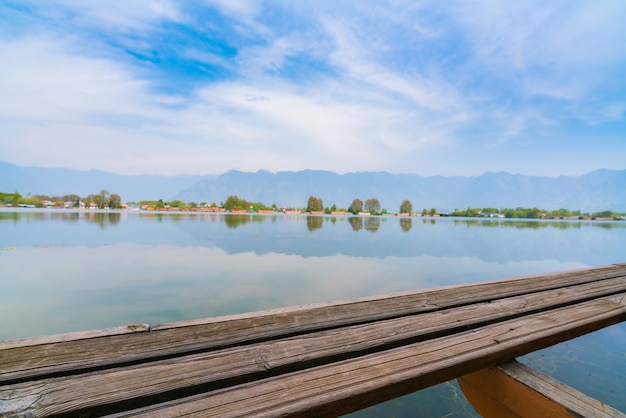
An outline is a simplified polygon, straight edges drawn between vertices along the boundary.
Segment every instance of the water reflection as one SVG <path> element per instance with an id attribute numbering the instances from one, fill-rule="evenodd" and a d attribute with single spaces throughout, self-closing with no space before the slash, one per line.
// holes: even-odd
<path id="1" fill-rule="evenodd" d="M 85 221 L 89 223 L 97 224 L 101 228 L 105 228 L 109 226 L 114 226 L 120 223 L 122 216 L 126 214 L 122 212 L 83 211 L 44 210 L 22 211 L 6 211 L 2 210 L 0 213 L 0 221 L 9 221 L 15 223 L 22 220 L 29 221 L 47 221 L 52 220 L 72 223 L 76 223 L 81 221 Z"/>
<path id="2" fill-rule="evenodd" d="M 109 226 L 115 226 L 119 224 L 121 219 L 121 214 L 117 212 L 113 213 L 107 213 L 97 212 L 95 213 L 87 213 L 85 218 L 88 222 L 96 224 L 102 229 L 106 228 Z"/>
<path id="3" fill-rule="evenodd" d="M 625 262 L 626 222 L 488 220 L 439 218 L 355 216 L 328 216 L 70 211 L 44 210 L 0 211 L 0 319 L 0 340 L 144 322 L 153 324 L 380 294 Z M 381 407 L 379 415 L 411 416 L 424 410 L 423 416 L 444 416 L 446 405 L 454 403 L 456 416 L 466 416 L 455 386 L 448 383 Z M 624 333 L 602 341 L 600 350 L 613 349 L 616 356 L 623 356 Z M 562 356 L 569 366 L 576 363 L 574 356 Z M 376 416 L 371 410 L 358 416 Z M 442 406 L 427 404 L 433 398 Z M 534 360 L 548 364 L 539 356 Z"/>
<path id="4" fill-rule="evenodd" d="M 123 217 L 136 215 L 149 219 L 155 219 L 161 222 L 166 219 L 173 222 L 201 220 L 221 221 L 229 228 L 236 228 L 251 223 L 276 222 L 277 218 L 284 215 L 268 215 L 252 213 L 234 214 L 197 213 L 144 211 L 140 212 L 75 210 L 52 210 L 34 209 L 30 210 L 0 209 L 0 221 L 16 222 L 22 220 L 34 221 L 59 220 L 69 222 L 75 222 L 83 220 L 103 226 L 110 225 L 117 225 Z M 455 225 L 471 227 L 531 229 L 553 228 L 561 230 L 566 229 L 579 229 L 589 227 L 607 229 L 626 228 L 626 221 L 555 220 L 494 219 L 456 218 L 441 218 L 421 217 L 422 223 L 434 225 L 439 221 L 452 221 Z M 381 223 L 394 218 L 374 216 L 354 216 L 348 215 L 339 219 L 343 220 L 347 218 L 353 230 L 358 231 L 364 228 L 370 232 L 376 232 L 380 227 Z M 338 218 L 334 216 L 316 216 L 306 216 L 313 230 L 319 230 L 324 221 L 335 224 Z M 413 217 L 398 217 L 402 231 L 407 232 L 413 227 Z"/>
<path id="5" fill-rule="evenodd" d="M 313 232 L 321 229 L 323 225 L 324 219 L 323 217 L 315 215 L 310 215 L 306 217 L 307 221 L 307 227 L 310 232 Z"/>
<path id="6" fill-rule="evenodd" d="M 463 219 L 454 219 L 455 225 L 464 225 L 468 227 L 482 227 L 505 228 L 532 229 L 553 228 L 562 230 L 567 229 L 580 229 L 586 227 L 594 227 L 606 229 L 626 228 L 626 223 L 622 221 L 570 221 L 548 220 L 517 220 L 513 219 L 499 220 Z"/>
<path id="7" fill-rule="evenodd" d="M 351 217 L 348 219 L 353 231 L 357 232 L 363 228 L 363 219 L 360 217 Z"/>
<path id="8" fill-rule="evenodd" d="M 366 231 L 373 232 L 377 232 L 380 227 L 381 222 L 381 218 L 377 217 L 367 217 L 364 222 L 364 226 Z"/>

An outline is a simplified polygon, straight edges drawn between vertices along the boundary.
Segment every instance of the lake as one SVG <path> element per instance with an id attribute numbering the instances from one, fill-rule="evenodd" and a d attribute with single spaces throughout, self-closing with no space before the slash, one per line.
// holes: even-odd
<path id="1" fill-rule="evenodd" d="M 159 213 L 139 211 L 106 212 L 70 210 L 2 209 L 0 216 L 0 340 L 4 340 L 138 323 L 161 323 L 396 292 L 626 262 L 626 222 L 382 217 L 181 213 Z M 524 357 L 520 360 L 622 411 L 626 411 L 626 326 L 625 322 Z M 449 382 L 354 413 L 353 417 L 426 416 L 477 417 L 454 382 Z"/>

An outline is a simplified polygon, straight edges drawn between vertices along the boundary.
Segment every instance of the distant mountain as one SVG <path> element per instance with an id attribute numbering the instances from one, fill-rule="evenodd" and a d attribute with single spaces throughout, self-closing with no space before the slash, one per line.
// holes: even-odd
<path id="1" fill-rule="evenodd" d="M 433 208 L 443 212 L 470 207 L 493 207 L 497 208 L 536 207 L 549 210 L 563 208 L 572 210 L 591 211 L 611 210 L 626 213 L 626 170 L 620 171 L 601 169 L 582 176 L 561 176 L 557 178 L 509 174 L 505 172 L 489 173 L 472 177 L 447 177 L 439 176 L 427 177 L 411 174 L 391 174 L 383 172 L 369 172 L 338 174 L 332 172 L 311 170 L 272 173 L 265 171 L 253 173 L 231 171 L 213 179 L 205 178 L 173 197 L 185 201 L 223 202 L 229 195 L 235 195 L 250 201 L 260 201 L 268 205 L 275 202 L 278 206 L 301 207 L 306 206 L 309 196 L 321 197 L 325 206 L 335 204 L 339 207 L 348 207 L 354 198 L 362 199 L 377 198 L 383 208 L 397 212 L 402 201 L 409 198 L 415 211 Z"/>
<path id="2" fill-rule="evenodd" d="M 169 200 L 175 195 L 201 181 L 215 179 L 217 175 L 196 176 L 181 175 L 177 176 L 139 175 L 126 176 L 95 170 L 85 171 L 61 168 L 51 168 L 23 167 L 0 161 L 0 191 L 10 193 L 16 191 L 23 195 L 29 194 L 33 195 L 42 194 L 50 196 L 61 196 L 69 194 L 76 194 L 82 197 L 92 194 L 96 194 L 105 189 L 112 193 L 118 193 L 124 201 L 132 201 L 142 199 L 156 200 L 160 199 Z"/>
<path id="3" fill-rule="evenodd" d="M 601 169 L 582 176 L 541 177 L 489 172 L 479 176 L 468 177 L 454 176 L 450 177 L 438 176 L 426 177 L 413 174 L 392 174 L 384 172 L 363 172 L 340 174 L 327 171 L 309 170 L 271 173 L 267 171 L 249 172 L 231 171 L 221 175 L 189 176 L 169 176 L 143 175 L 127 176 L 93 170 L 85 171 L 57 168 L 22 167 L 0 161 L 0 191 L 60 196 L 73 193 L 83 196 L 105 189 L 112 193 L 118 193 L 125 202 L 143 199 L 181 200 L 187 202 L 223 202 L 230 195 L 236 195 L 247 200 L 290 207 L 305 207 L 310 195 L 321 198 L 325 206 L 348 207 L 355 197 L 364 201 L 370 198 L 378 198 L 382 208 L 396 212 L 404 198 L 412 202 L 414 211 L 436 208 L 440 213 L 470 207 L 493 207 L 497 208 L 536 207 L 549 210 L 562 208 L 592 212 L 607 210 L 626 213 L 626 169 L 621 171 Z"/>

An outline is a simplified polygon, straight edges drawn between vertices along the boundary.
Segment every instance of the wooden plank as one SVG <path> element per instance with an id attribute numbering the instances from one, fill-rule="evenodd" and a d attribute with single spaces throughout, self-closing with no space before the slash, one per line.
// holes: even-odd
<path id="1" fill-rule="evenodd" d="M 543 291 L 569 285 L 591 283 L 609 279 L 626 279 L 626 266 L 607 266 L 569 272 L 534 276 L 468 285 L 445 287 L 434 290 L 405 293 L 393 296 L 368 298 L 355 301 L 295 308 L 213 319 L 190 325 L 153 327 L 151 332 L 106 337 L 104 345 L 101 338 L 79 339 L 53 343 L 29 345 L 27 340 L 20 346 L 0 343 L 0 382 L 96 368 L 108 367 L 221 348 L 237 344 L 271 340 L 282 336 L 347 325 L 436 311 L 472 303 L 488 302 L 503 297 Z"/>
<path id="2" fill-rule="evenodd" d="M 40 336 L 31 338 L 5 341 L 0 341 L 0 350 L 7 350 L 13 348 L 31 347 L 31 346 L 55 344 L 65 342 L 115 336 L 116 335 L 124 335 L 150 331 L 150 326 L 147 324 L 132 324 L 95 330 L 91 330 L 69 333 L 56 334 L 47 336 Z"/>
<path id="3" fill-rule="evenodd" d="M 294 369 L 314 366 L 319 361 L 337 361 L 349 355 L 363 355 L 376 346 L 385 346 L 391 350 L 394 343 L 411 343 L 410 338 L 433 335 L 438 331 L 453 328 L 457 330 L 471 324 L 491 323 L 496 318 L 507 318 L 542 307 L 550 300 L 554 302 L 569 300 L 571 289 L 561 289 L 531 296 L 517 297 L 489 304 L 481 304 L 454 309 L 446 312 L 435 312 L 423 315 L 333 330 L 266 343 L 179 358 L 79 376 L 41 380 L 35 384 L 28 382 L 0 387 L 0 395 L 7 399 L 6 408 L 22 412 L 29 402 L 29 410 L 41 411 L 47 414 L 56 414 L 99 407 L 127 400 L 137 399 L 136 403 L 148 403 L 150 398 L 167 392 L 213 383 L 213 389 L 236 383 L 238 379 L 256 373 L 261 378 L 273 372 L 287 372 Z M 510 321 L 506 322 L 509 331 L 530 321 L 526 317 L 514 321 L 522 321 L 520 325 Z M 443 340 L 454 338 L 460 349 L 463 344 L 457 336 L 435 339 L 438 348 Z M 567 307 L 569 311 L 579 308 L 582 313 L 589 302 Z M 615 304 L 604 305 L 608 311 L 615 313 Z M 422 341 L 420 347 L 427 351 L 429 342 Z M 545 318 L 548 313 L 536 313 L 535 317 Z M 622 280 L 620 288 L 624 291 L 625 284 Z M 557 332 L 564 333 L 563 329 L 557 328 Z M 490 344 L 500 344 L 493 339 Z M 470 333 L 470 341 L 475 337 Z M 484 327 L 477 330 L 485 332 Z"/>
<path id="4" fill-rule="evenodd" d="M 279 317 L 288 316 L 292 313 L 305 313 L 304 320 L 315 317 L 320 310 L 329 311 L 327 315 L 333 319 L 332 327 L 349 323 L 364 322 L 376 319 L 381 319 L 454 306 L 459 303 L 474 303 L 488 300 L 492 298 L 506 297 L 611 278 L 626 276 L 626 263 L 544 274 L 524 276 L 459 285 L 444 286 L 436 288 L 379 295 L 348 300 L 288 307 L 224 316 L 174 322 L 149 327 L 149 331 L 178 330 L 185 327 L 194 327 L 232 321 L 252 320 L 268 317 Z M 95 338 L 106 335 L 110 329 L 110 336 L 131 325 L 100 330 L 93 330 L 6 341 L 0 341 L 0 351 L 6 349 Z M 325 321 L 313 321 L 300 324 L 307 329 L 314 329 L 325 326 Z M 395 303 L 388 311 L 384 309 L 388 299 L 394 299 Z M 458 300 L 458 294 L 467 295 L 464 299 Z M 149 324 L 139 324 L 144 327 Z M 331 312 L 334 308 L 338 312 Z M 384 317 L 377 316 L 383 313 Z"/>
<path id="5" fill-rule="evenodd" d="M 286 416 L 334 417 L 351 412 L 500 363 L 508 361 L 519 356 L 599 329 L 626 320 L 626 293 L 527 317 L 514 319 L 503 323 L 432 340 L 421 342 L 352 359 L 193 396 L 143 408 L 111 415 L 115 417 L 129 416 L 148 417 L 158 412 L 159 416 L 253 416 L 257 417 Z"/>
<path id="6" fill-rule="evenodd" d="M 478 413 L 485 418 L 528 418 L 571 417 L 626 418 L 625 414 L 562 383 L 551 377 L 541 373 L 516 361 L 512 361 L 501 365 L 494 366 L 460 377 L 457 380 L 466 397 Z"/>

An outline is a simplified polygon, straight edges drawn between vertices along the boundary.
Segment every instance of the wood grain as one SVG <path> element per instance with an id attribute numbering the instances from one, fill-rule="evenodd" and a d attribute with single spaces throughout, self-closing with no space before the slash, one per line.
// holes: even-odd
<path id="1" fill-rule="evenodd" d="M 464 375 L 516 357 L 624 320 L 626 316 L 626 295 L 618 295 L 544 313 L 508 321 L 496 325 L 405 346 L 337 363 L 330 364 L 171 402 L 112 416 L 152 416 L 157 410 L 160 416 L 218 416 L 222 417 L 241 416 L 305 416 L 328 417 L 341 415 Z"/>
<path id="2" fill-rule="evenodd" d="M 263 312 L 152 327 L 150 332 L 106 336 L 104 340 L 100 338 L 83 338 L 78 334 L 75 339 L 58 337 L 59 341 L 41 344 L 39 340 L 33 342 L 26 340 L 17 346 L 15 342 L 0 343 L 0 383 L 17 379 L 40 377 L 66 372 L 108 367 L 201 351 L 212 350 L 237 344 L 265 341 L 293 334 L 374 321 L 440 310 L 507 297 L 614 278 L 625 277 L 626 266 L 610 266 L 466 285 L 444 287 L 437 289 L 366 298 L 355 301 L 281 309 Z"/>
<path id="3" fill-rule="evenodd" d="M 626 418 L 625 414 L 564 384 L 517 361 L 513 361 L 497 366 L 493 366 L 458 378 L 457 380 L 465 395 L 475 409 L 483 418 L 509 418 L 528 417 L 532 416 L 537 418 L 564 417 Z"/>
<path id="4" fill-rule="evenodd" d="M 282 414 L 306 416 L 337 416 L 473 372 L 626 319 L 626 264 L 556 273 L 388 295 L 176 323 L 151 328 L 146 324 L 0 343 L 0 416 L 75 414 L 95 417 L 107 413 L 171 416 L 187 414 L 202 416 L 274 416 Z"/>

